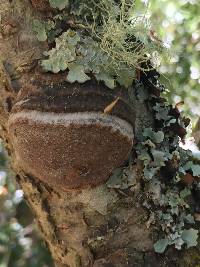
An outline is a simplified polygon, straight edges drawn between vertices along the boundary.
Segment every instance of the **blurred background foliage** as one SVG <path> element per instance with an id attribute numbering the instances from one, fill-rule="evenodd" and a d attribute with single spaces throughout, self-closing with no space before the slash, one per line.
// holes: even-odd
<path id="1" fill-rule="evenodd" d="M 2 143 L 0 143 L 0 267 L 52 267 L 51 258 L 40 237 L 37 230 L 32 213 L 23 198 L 23 192 L 19 188 L 15 182 L 13 178 L 14 174 L 9 170 L 8 162 L 6 156 L 6 154 L 3 148 Z"/>
<path id="2" fill-rule="evenodd" d="M 192 120 L 193 126 L 200 115 L 200 14 L 200 0 L 150 0 L 149 2 L 145 0 L 136 0 L 136 4 L 137 12 L 144 12 L 151 18 L 153 33 L 161 38 L 166 46 L 170 49 L 171 57 L 168 62 L 162 62 L 160 67 L 161 77 L 168 89 L 167 97 L 171 103 L 175 104 L 179 102 L 184 101 L 182 108 L 185 113 L 189 115 Z M 1 143 L 0 146 L 0 267 L 52 267 L 51 258 L 48 252 L 45 248 L 36 228 L 33 216 L 29 208 L 23 198 L 23 193 L 18 187 L 14 181 L 13 176 L 8 167 L 5 154 Z"/>
<path id="3" fill-rule="evenodd" d="M 191 119 L 193 127 L 200 115 L 200 14 L 200 0 L 150 0 L 148 8 L 150 14 L 153 27 L 165 44 L 170 49 L 171 57 L 170 62 L 162 62 L 160 69 L 160 71 L 163 75 L 162 78 L 163 82 L 167 85 L 168 91 L 167 97 L 171 103 L 175 104 L 179 102 L 184 101 L 182 109 Z"/>

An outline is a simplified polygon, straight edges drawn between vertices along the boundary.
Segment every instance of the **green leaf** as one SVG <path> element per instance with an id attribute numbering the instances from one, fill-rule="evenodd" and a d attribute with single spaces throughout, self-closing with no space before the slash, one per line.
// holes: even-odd
<path id="1" fill-rule="evenodd" d="M 83 66 L 81 65 L 76 64 L 74 63 L 75 64 L 70 64 L 69 70 L 70 68 L 70 70 L 67 76 L 67 81 L 71 83 L 73 83 L 77 81 L 77 82 L 82 83 L 86 82 L 86 81 L 90 80 L 90 77 L 87 75 L 86 74 Z"/>
<path id="2" fill-rule="evenodd" d="M 197 245 L 198 234 L 198 230 L 196 230 L 192 228 L 188 230 L 184 230 L 181 237 L 182 237 L 183 241 L 187 244 L 187 248 L 189 248 Z"/>
<path id="3" fill-rule="evenodd" d="M 51 7 L 56 8 L 58 8 L 60 10 L 65 9 L 63 8 L 68 7 L 69 3 L 69 0 L 49 0 L 49 2 L 51 6 Z"/>
<path id="4" fill-rule="evenodd" d="M 161 239 L 159 240 L 154 244 L 154 248 L 155 252 L 159 253 L 163 253 L 168 245 L 169 243 L 168 239 Z"/>

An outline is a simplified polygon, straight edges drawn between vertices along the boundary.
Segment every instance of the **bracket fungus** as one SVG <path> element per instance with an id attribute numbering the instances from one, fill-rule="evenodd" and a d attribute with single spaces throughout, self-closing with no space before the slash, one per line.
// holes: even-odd
<path id="1" fill-rule="evenodd" d="M 47 183 L 52 186 L 65 190 L 72 189 L 80 189 L 100 184 L 106 181 L 114 169 L 122 165 L 128 158 L 133 145 L 133 140 L 134 112 L 127 103 L 125 94 L 120 89 L 113 92 L 102 85 L 99 85 L 93 82 L 88 82 L 84 85 L 76 84 L 70 85 L 66 83 L 61 85 L 41 86 L 41 89 L 34 92 L 27 91 L 21 92 L 9 118 L 8 125 L 11 136 L 18 168 L 31 175 Z M 106 106 L 113 101 L 119 96 L 119 101 L 109 114 L 104 114 L 103 111 Z"/>

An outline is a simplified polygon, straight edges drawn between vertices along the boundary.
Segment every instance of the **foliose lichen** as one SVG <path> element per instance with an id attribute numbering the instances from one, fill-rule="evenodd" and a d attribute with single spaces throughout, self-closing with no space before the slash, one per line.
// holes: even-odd
<path id="1" fill-rule="evenodd" d="M 99 81 L 103 81 L 108 88 L 114 88 L 118 85 L 128 88 L 138 76 L 138 71 L 151 69 L 149 65 L 144 66 L 144 63 L 151 59 L 155 62 L 159 57 L 159 53 L 168 54 L 162 43 L 156 39 L 152 39 L 150 23 L 144 15 L 135 14 L 135 1 L 129 0 L 102 0 L 95 1 L 91 0 L 87 1 L 82 0 L 78 1 L 62 0 L 50 0 L 51 7 L 61 10 L 51 20 L 44 22 L 38 20 L 34 21 L 34 29 L 40 42 L 48 40 L 49 44 L 55 42 L 55 46 L 44 54 L 46 58 L 42 60 L 41 64 L 44 70 L 56 73 L 60 71 L 67 71 L 66 80 L 71 83 L 76 82 L 83 83 L 89 80 L 93 77 Z"/>
<path id="2" fill-rule="evenodd" d="M 174 108 L 166 102 L 166 100 L 159 95 L 163 92 L 163 88 L 156 79 L 153 77 L 148 79 L 147 87 L 150 91 L 148 102 L 150 105 L 154 114 L 155 124 L 155 129 L 150 128 L 146 128 L 143 133 L 140 140 L 138 140 L 137 151 L 138 159 L 143 162 L 143 168 L 145 187 L 144 193 L 146 197 L 144 203 L 145 206 L 152 211 L 153 209 L 154 218 L 153 223 L 159 225 L 163 233 L 163 238 L 157 241 L 154 246 L 156 252 L 163 253 L 168 245 L 174 244 L 176 249 L 181 249 L 185 243 L 188 248 L 197 245 L 198 232 L 195 228 L 194 214 L 198 208 L 195 197 L 195 191 L 197 196 L 199 195 L 198 188 L 199 182 L 195 177 L 200 177 L 200 170 L 199 165 L 194 163 L 192 152 L 184 149 L 180 147 L 180 143 L 183 139 L 186 133 L 186 128 L 189 124 L 189 120 L 181 116 L 178 108 Z M 189 184 L 184 178 L 189 174 L 192 178 Z M 151 92 L 153 87 L 154 93 Z"/>

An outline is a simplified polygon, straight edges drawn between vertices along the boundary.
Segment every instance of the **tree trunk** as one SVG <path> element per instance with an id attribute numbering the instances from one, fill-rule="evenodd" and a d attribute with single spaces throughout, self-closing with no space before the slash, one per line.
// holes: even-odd
<path id="1" fill-rule="evenodd" d="M 17 154 L 13 146 L 14 133 L 10 130 L 11 118 L 22 101 L 24 93 L 31 98 L 40 95 L 43 87 L 48 86 L 55 88 L 65 83 L 63 74 L 51 74 L 43 73 L 37 63 L 47 46 L 38 42 L 32 30 L 32 19 L 49 16 L 48 4 L 42 1 L 14 0 L 16 1 L 1 0 L 0 7 L 1 26 L 0 41 L 0 52 L 1 56 L 0 69 L 0 113 L 1 135 L 9 155 L 11 164 L 16 173 L 16 178 L 25 193 L 26 199 L 33 211 L 44 240 L 50 251 L 57 267 L 88 267 L 112 266 L 121 267 L 128 266 L 132 267 L 149 266 L 196 266 L 199 262 L 198 249 L 191 249 L 186 252 L 177 252 L 170 248 L 162 257 L 153 252 L 153 229 L 147 227 L 149 214 L 140 204 L 141 179 L 142 171 L 139 164 L 135 164 L 132 171 L 137 182 L 129 189 L 125 190 L 109 189 L 106 184 L 106 180 L 102 173 L 87 182 L 78 184 L 78 180 L 74 182 L 68 176 L 67 185 L 58 179 L 52 183 L 53 167 L 49 169 L 49 177 L 45 172 L 46 166 L 33 174 L 29 167 L 32 160 L 38 166 L 43 163 L 44 158 L 37 158 L 36 153 L 22 165 L 18 164 Z M 134 96 L 133 104 L 135 140 L 139 136 L 144 128 L 148 126 L 153 126 L 153 119 L 150 110 Z M 46 163 L 51 157 L 51 153 L 56 153 L 57 146 L 53 143 L 55 138 L 52 143 L 52 148 L 47 147 Z M 46 104 L 47 111 L 57 114 L 53 106 Z M 23 145 L 26 140 L 26 128 L 22 137 Z M 128 143 L 120 141 L 121 146 L 129 148 Z M 31 110 L 37 107 L 37 103 L 32 103 Z M 60 97 L 56 106 L 62 105 Z M 27 104 L 25 116 L 30 110 Z M 36 127 L 34 134 L 41 130 Z M 58 162 L 63 155 L 58 155 Z M 29 147 L 31 141 L 27 139 Z M 121 140 L 126 140 L 121 137 L 117 136 Z M 40 9 L 45 10 L 41 14 Z M 52 89 L 53 95 L 56 89 Z M 36 144 L 36 150 L 40 148 Z M 40 113 L 44 112 L 41 107 Z M 101 130 L 106 131 L 106 127 Z M 46 127 L 44 133 L 48 131 Z M 123 148 L 120 153 L 124 153 Z"/>

